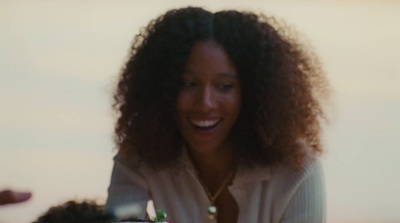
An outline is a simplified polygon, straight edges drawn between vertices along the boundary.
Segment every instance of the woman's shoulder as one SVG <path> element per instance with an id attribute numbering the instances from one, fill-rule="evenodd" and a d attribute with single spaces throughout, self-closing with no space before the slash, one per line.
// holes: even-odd
<path id="1" fill-rule="evenodd" d="M 282 180 L 297 181 L 301 181 L 301 180 L 311 176 L 318 176 L 322 177 L 323 171 L 322 164 L 320 158 L 311 148 L 305 141 L 300 139 L 301 140 L 297 140 L 297 145 L 300 149 L 297 152 L 301 154 L 301 162 L 295 161 L 296 156 L 292 157 L 293 160 L 289 160 L 282 162 L 276 164 L 271 166 L 271 171 L 272 177 Z"/>
<path id="2" fill-rule="evenodd" d="M 311 174 L 316 174 L 317 172 L 321 172 L 323 168 L 321 160 L 317 157 L 312 157 L 314 158 L 307 158 L 303 161 L 301 166 L 294 166 L 290 164 L 284 163 L 279 163 L 275 165 L 272 166 L 271 170 L 273 174 L 278 175 L 289 177 L 303 177 L 307 176 Z"/>
<path id="3" fill-rule="evenodd" d="M 296 222 L 323 222 L 325 214 L 325 184 L 322 163 L 319 158 L 309 158 L 304 161 L 302 168 L 297 168 L 287 165 L 281 164 L 274 166 L 271 170 L 271 180 L 269 186 L 271 198 L 275 205 L 275 213 L 283 218 L 293 218 L 297 219 Z M 315 221 L 309 219 L 319 219 Z M 304 218 L 308 220 L 299 220 Z"/>
<path id="4" fill-rule="evenodd" d="M 277 194 L 286 194 L 290 196 L 301 188 L 307 187 L 318 188 L 324 189 L 324 176 L 322 162 L 319 158 L 315 157 L 309 157 L 303 161 L 303 167 L 294 167 L 290 165 L 282 163 L 275 165 L 271 167 L 271 171 L 270 186 L 276 190 Z"/>
<path id="5" fill-rule="evenodd" d="M 175 171 L 182 166 L 180 161 L 178 160 L 177 164 L 175 164 L 161 168 L 159 166 L 150 164 L 142 160 L 137 156 L 127 156 L 121 153 L 117 153 L 113 158 L 114 162 L 114 168 L 117 167 L 121 167 L 118 169 L 124 169 L 122 170 L 134 173 L 137 173 L 144 176 L 149 177 L 161 174 L 168 172 Z"/>

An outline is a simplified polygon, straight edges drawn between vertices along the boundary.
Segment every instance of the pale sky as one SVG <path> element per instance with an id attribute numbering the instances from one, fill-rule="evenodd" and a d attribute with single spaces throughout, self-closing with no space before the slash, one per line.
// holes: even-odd
<path id="1" fill-rule="evenodd" d="M 239 1 L 182 1 L 177 0 L 155 1 L 13 1 L 2 0 L 0 6 L 0 189 L 9 187 L 33 190 L 34 196 L 32 200 L 23 204 L 0 207 L 0 223 L 19 223 L 32 221 L 51 206 L 59 204 L 71 199 L 96 199 L 104 201 L 111 171 L 113 151 L 112 135 L 114 118 L 110 107 L 112 93 L 120 69 L 126 57 L 133 36 L 152 19 L 169 9 L 188 5 L 203 6 L 210 10 L 229 9 L 250 10 L 283 18 L 307 38 L 320 57 L 334 90 L 331 124 L 326 127 L 325 138 L 327 151 L 322 158 L 324 164 L 327 188 L 328 223 L 378 223 L 400 222 L 400 98 L 400 1 L 274 1 L 263 0 Z"/>

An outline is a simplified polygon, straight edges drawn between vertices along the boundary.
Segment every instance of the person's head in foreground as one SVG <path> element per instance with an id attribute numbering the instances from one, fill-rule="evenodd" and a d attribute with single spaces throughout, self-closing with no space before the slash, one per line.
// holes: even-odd
<path id="1" fill-rule="evenodd" d="M 103 213 L 103 205 L 99 205 L 94 201 L 90 200 L 78 201 L 71 200 L 59 205 L 51 207 L 43 214 L 36 220 L 32 223 L 107 223 L 106 221 L 94 220 L 97 216 L 101 216 Z"/>
<path id="2" fill-rule="evenodd" d="M 150 219 L 140 219 L 136 217 L 127 217 L 129 213 L 124 213 L 125 217 L 111 215 L 111 216 L 105 214 L 104 209 L 104 205 L 99 204 L 93 200 L 86 200 L 82 201 L 70 200 L 62 204 L 50 207 L 49 209 L 36 220 L 31 223 L 105 223 L 128 222 L 166 222 L 173 223 L 166 220 L 166 213 L 162 210 L 157 210 L 157 217 L 152 220 Z"/>

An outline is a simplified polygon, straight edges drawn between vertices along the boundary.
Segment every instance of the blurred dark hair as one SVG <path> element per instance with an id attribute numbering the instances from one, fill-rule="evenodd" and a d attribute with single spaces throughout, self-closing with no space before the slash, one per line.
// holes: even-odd
<path id="1" fill-rule="evenodd" d="M 320 153 L 322 149 L 320 138 L 320 119 L 325 118 L 320 99 L 328 95 L 328 84 L 317 57 L 311 52 L 309 47 L 301 44 L 293 30 L 273 18 L 248 12 L 241 12 L 233 10 L 212 13 L 201 8 L 188 7 L 167 12 L 153 21 L 134 38 L 128 60 L 123 68 L 115 95 L 114 108 L 120 113 L 115 128 L 115 142 L 121 153 L 126 157 L 136 156 L 152 166 L 165 166 L 174 163 L 181 153 L 184 141 L 178 129 L 174 118 L 176 97 L 180 88 L 181 76 L 187 58 L 195 42 L 206 40 L 213 40 L 221 45 L 237 69 L 243 89 L 243 103 L 239 117 L 232 132 L 240 145 L 234 152 L 247 167 L 256 164 L 270 165 L 277 162 L 288 161 L 296 166 L 301 167 L 307 152 Z"/>
<path id="2" fill-rule="evenodd" d="M 47 212 L 40 216 L 37 220 L 31 223 L 92 223 L 106 223 L 106 220 L 92 220 L 103 214 L 103 205 L 99 205 L 94 201 L 87 200 L 80 202 L 75 201 L 71 200 L 64 203 L 60 205 L 49 208 Z"/>

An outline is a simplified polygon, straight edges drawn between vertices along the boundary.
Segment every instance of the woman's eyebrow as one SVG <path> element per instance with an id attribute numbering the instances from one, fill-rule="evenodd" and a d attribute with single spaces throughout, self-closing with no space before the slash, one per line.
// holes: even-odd
<path id="1" fill-rule="evenodd" d="M 196 75 L 197 73 L 196 72 L 189 69 L 185 69 L 183 72 L 184 75 Z"/>
<path id="2" fill-rule="evenodd" d="M 238 78 L 238 75 L 234 73 L 219 73 L 218 75 L 223 77 Z"/>
<path id="3" fill-rule="evenodd" d="M 224 72 L 216 74 L 221 77 L 237 78 L 238 78 L 238 75 L 234 73 L 230 72 Z M 198 73 L 192 70 L 187 69 L 183 71 L 183 75 L 198 75 Z"/>

